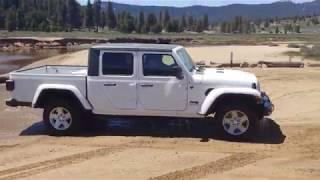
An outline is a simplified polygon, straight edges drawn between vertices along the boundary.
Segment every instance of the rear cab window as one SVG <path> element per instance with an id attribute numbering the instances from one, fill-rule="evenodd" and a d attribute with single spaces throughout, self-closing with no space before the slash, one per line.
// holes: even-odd
<path id="1" fill-rule="evenodd" d="M 106 75 L 123 76 L 132 76 L 134 72 L 134 56 L 132 53 L 114 52 L 104 52 L 102 55 L 102 75 Z"/>

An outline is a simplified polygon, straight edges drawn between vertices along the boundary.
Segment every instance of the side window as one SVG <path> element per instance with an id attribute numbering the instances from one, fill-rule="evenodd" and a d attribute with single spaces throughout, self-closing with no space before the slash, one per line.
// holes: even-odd
<path id="1" fill-rule="evenodd" d="M 144 76 L 175 76 L 176 74 L 176 70 L 175 68 L 177 65 L 174 59 L 171 55 L 163 54 L 144 54 L 143 57 L 143 72 Z"/>
<path id="2" fill-rule="evenodd" d="M 122 75 L 129 76 L 133 74 L 133 55 L 130 53 L 104 53 L 102 57 L 102 71 L 103 75 Z"/>

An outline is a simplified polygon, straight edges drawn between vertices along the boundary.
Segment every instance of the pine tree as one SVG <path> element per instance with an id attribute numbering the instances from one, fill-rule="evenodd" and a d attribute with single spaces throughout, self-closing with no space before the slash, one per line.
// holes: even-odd
<path id="1" fill-rule="evenodd" d="M 10 0 L 11 6 L 15 7 L 15 9 L 18 9 L 19 5 L 19 0 Z"/>
<path id="2" fill-rule="evenodd" d="M 145 19 L 144 12 L 142 11 L 140 11 L 139 15 L 139 19 L 137 31 L 140 33 L 144 32 L 142 30 L 142 29 L 145 25 Z"/>
<path id="3" fill-rule="evenodd" d="M 231 33 L 232 29 L 232 23 L 227 23 L 226 26 L 226 33 Z"/>
<path id="4" fill-rule="evenodd" d="M 13 7 L 9 9 L 7 13 L 6 20 L 6 27 L 9 32 L 15 31 L 16 29 L 16 12 L 15 14 L 16 9 Z"/>
<path id="5" fill-rule="evenodd" d="M 121 18 L 121 13 L 118 13 L 116 19 L 116 25 L 115 29 L 120 29 L 122 17 Z"/>
<path id="6" fill-rule="evenodd" d="M 226 23 L 225 21 L 221 23 L 220 28 L 220 32 L 223 33 L 227 33 L 227 21 Z"/>
<path id="7" fill-rule="evenodd" d="M 107 18 L 108 16 L 107 21 L 108 26 L 110 29 L 114 29 L 115 28 L 117 24 L 116 17 L 114 13 L 112 2 L 109 1 L 108 3 Z"/>
<path id="8" fill-rule="evenodd" d="M 193 30 L 194 22 L 193 16 L 189 16 L 188 19 L 188 30 L 192 31 Z"/>
<path id="9" fill-rule="evenodd" d="M 275 33 L 278 34 L 279 34 L 280 30 L 279 32 L 279 28 L 280 27 L 276 26 Z"/>
<path id="10" fill-rule="evenodd" d="M 50 31 L 57 31 L 57 20 L 56 5 L 57 3 L 53 1 L 51 1 L 49 0 L 47 6 L 48 4 L 47 10 L 48 8 L 47 15 L 48 17 L 47 18 L 49 23 Z M 28 6 L 26 2 L 25 1 L 21 1 L 22 5 L 20 6 L 25 10 L 23 11 L 27 11 Z"/>
<path id="11" fill-rule="evenodd" d="M 320 24 L 318 17 L 315 16 L 311 18 L 311 22 L 315 25 L 316 25 Z"/>
<path id="12" fill-rule="evenodd" d="M 63 30 L 67 29 L 66 28 L 67 16 L 67 10 L 66 5 L 64 1 L 58 1 L 58 8 L 56 10 L 57 16 L 58 26 Z M 35 28 L 34 26 L 39 22 L 34 22 L 37 20 L 34 20 L 33 27 L 34 30 Z"/>
<path id="13" fill-rule="evenodd" d="M 18 30 L 23 30 L 25 26 L 25 21 L 23 13 L 23 11 L 19 8 L 16 13 L 16 26 Z"/>
<path id="14" fill-rule="evenodd" d="M 175 19 L 171 21 L 170 21 L 168 25 L 167 31 L 170 32 L 181 32 L 181 30 L 179 26 L 179 21 Z"/>
<path id="15" fill-rule="evenodd" d="M 204 28 L 203 23 L 201 20 L 198 20 L 196 25 L 195 30 L 197 32 L 203 32 Z"/>
<path id="16" fill-rule="evenodd" d="M 88 0 L 87 6 L 86 8 L 85 21 L 85 25 L 89 30 L 90 32 L 90 30 L 93 26 L 94 25 L 93 14 L 92 4 L 91 4 L 90 0 Z"/>
<path id="17" fill-rule="evenodd" d="M 1 2 L 0 6 L 3 7 L 4 10 L 7 10 L 9 7 L 9 1 L 11 0 L 4 0 L 0 1 L 0 4 Z"/>
<path id="18" fill-rule="evenodd" d="M 162 27 L 161 27 L 160 23 L 156 23 L 158 24 L 153 25 L 150 30 L 152 32 L 157 34 L 161 32 L 162 31 Z"/>
<path id="19" fill-rule="evenodd" d="M 155 15 L 156 14 L 151 13 L 149 14 L 148 15 L 146 24 L 147 28 L 147 31 L 150 32 L 151 27 L 157 24 L 157 19 Z"/>
<path id="20" fill-rule="evenodd" d="M 159 23 L 162 27 L 163 25 L 163 14 L 162 10 L 160 10 L 159 17 Z"/>
<path id="21" fill-rule="evenodd" d="M 287 24 L 285 25 L 284 26 L 284 34 L 287 34 L 288 33 L 288 29 L 289 29 Z"/>
<path id="22" fill-rule="evenodd" d="M 270 26 L 269 19 L 266 19 L 264 24 L 264 28 L 268 28 Z"/>
<path id="23" fill-rule="evenodd" d="M 163 25 L 164 29 L 168 30 L 166 29 L 169 27 L 167 27 L 170 21 L 170 15 L 167 9 L 166 8 L 163 21 Z"/>
<path id="24" fill-rule="evenodd" d="M 5 27 L 6 25 L 6 21 L 5 23 L 6 18 L 5 14 L 1 12 L 4 12 L 4 9 L 0 7 L 0 29 L 3 29 L 7 27 Z"/>
<path id="25" fill-rule="evenodd" d="M 250 23 L 247 19 L 243 19 L 242 32 L 243 33 L 247 33 L 245 34 L 251 33 L 250 24 Z"/>
<path id="26" fill-rule="evenodd" d="M 134 18 L 130 13 L 126 13 L 125 20 L 126 24 L 125 22 L 126 28 L 126 32 L 128 33 L 132 33 L 134 30 L 135 29 Z"/>
<path id="27" fill-rule="evenodd" d="M 208 30 L 209 23 L 208 16 L 206 13 L 203 17 L 203 28 L 206 30 Z"/>
<path id="28" fill-rule="evenodd" d="M 101 0 L 95 0 L 93 6 L 93 13 L 94 25 L 96 29 L 95 30 L 97 33 L 98 31 L 99 26 L 101 26 Z"/>
<path id="29" fill-rule="evenodd" d="M 103 30 L 106 25 L 107 21 L 105 12 L 103 11 L 101 15 L 101 27 Z"/>
<path id="30" fill-rule="evenodd" d="M 67 24 L 72 28 L 80 28 L 81 24 L 80 6 L 76 1 L 77 0 L 68 0 L 67 3 Z"/>
<path id="31" fill-rule="evenodd" d="M 181 19 L 180 28 L 183 32 L 187 27 L 187 24 L 185 15 L 183 15 Z"/>
<path id="32" fill-rule="evenodd" d="M 301 30 L 300 25 L 295 25 L 295 29 L 294 27 L 296 33 L 301 33 Z"/>

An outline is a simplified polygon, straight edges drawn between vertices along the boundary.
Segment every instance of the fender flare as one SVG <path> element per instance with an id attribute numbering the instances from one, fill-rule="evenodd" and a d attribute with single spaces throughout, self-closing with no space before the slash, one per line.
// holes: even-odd
<path id="1" fill-rule="evenodd" d="M 201 115 L 203 115 L 207 114 L 210 108 L 215 101 L 220 97 L 224 95 L 247 95 L 255 97 L 261 97 L 261 92 L 255 89 L 247 88 L 220 88 L 210 91 L 210 92 L 205 99 L 202 104 L 198 113 Z"/>
<path id="2" fill-rule="evenodd" d="M 32 103 L 32 107 L 36 107 L 35 106 L 37 103 L 41 94 L 47 90 L 64 90 L 69 91 L 75 95 L 77 97 L 79 101 L 86 110 L 92 110 L 92 107 L 88 101 L 82 94 L 78 88 L 72 85 L 58 84 L 41 84 L 37 89 L 34 95 Z"/>

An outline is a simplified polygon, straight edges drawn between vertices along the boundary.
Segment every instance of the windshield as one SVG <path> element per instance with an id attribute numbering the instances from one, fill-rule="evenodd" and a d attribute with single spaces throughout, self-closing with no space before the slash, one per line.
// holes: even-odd
<path id="1" fill-rule="evenodd" d="M 195 67 L 195 65 L 192 59 L 188 53 L 185 49 L 186 48 L 182 48 L 178 50 L 177 53 L 180 57 L 184 65 L 188 70 L 190 72 L 192 72 Z"/>

